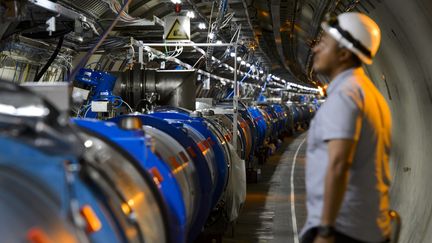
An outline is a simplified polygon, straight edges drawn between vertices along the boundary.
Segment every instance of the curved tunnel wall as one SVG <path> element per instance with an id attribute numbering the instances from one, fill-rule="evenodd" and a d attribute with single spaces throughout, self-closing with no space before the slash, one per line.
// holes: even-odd
<path id="1" fill-rule="evenodd" d="M 431 159 L 432 143 L 432 48 L 432 2 L 428 0 L 409 1 L 405 0 L 386 0 L 384 1 L 374 1 L 376 9 L 372 10 L 369 14 L 380 25 L 382 33 L 382 41 L 380 49 L 373 65 L 366 68 L 369 75 L 388 101 L 391 108 L 393 119 L 393 146 L 391 164 L 393 180 L 391 191 L 392 207 L 402 215 L 403 225 L 400 242 L 419 243 L 427 243 L 432 241 L 432 179 L 432 163 Z"/>

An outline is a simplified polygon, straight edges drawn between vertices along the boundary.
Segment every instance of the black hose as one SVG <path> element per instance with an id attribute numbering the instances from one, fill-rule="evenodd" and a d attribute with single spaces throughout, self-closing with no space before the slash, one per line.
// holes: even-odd
<path id="1" fill-rule="evenodd" d="M 60 36 L 59 41 L 56 48 L 49 59 L 45 65 L 36 76 L 35 79 L 36 82 L 38 82 L 42 77 L 50 66 L 57 56 L 61 49 L 63 42 L 64 36 Z"/>

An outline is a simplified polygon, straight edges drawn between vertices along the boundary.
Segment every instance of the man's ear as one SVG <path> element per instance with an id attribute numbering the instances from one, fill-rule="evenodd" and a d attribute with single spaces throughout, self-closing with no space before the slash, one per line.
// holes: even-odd
<path id="1" fill-rule="evenodd" d="M 339 51 L 339 60 L 341 63 L 345 62 L 349 62 L 347 61 L 351 60 L 351 55 L 353 55 L 349 50 L 345 48 L 341 48 Z"/>

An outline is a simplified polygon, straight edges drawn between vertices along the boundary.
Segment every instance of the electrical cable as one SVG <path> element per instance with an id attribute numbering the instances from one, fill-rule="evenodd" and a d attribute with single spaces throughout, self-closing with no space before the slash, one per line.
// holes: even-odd
<path id="1" fill-rule="evenodd" d="M 133 0 L 126 0 L 125 2 L 119 11 L 114 20 L 110 25 L 105 31 L 94 46 L 92 47 L 80 61 L 77 66 L 73 69 L 72 73 L 69 78 L 69 82 L 72 82 L 79 70 L 86 64 L 88 60 L 95 52 L 104 41 L 107 37 L 108 35 L 114 27 L 119 20 L 122 15 L 124 10 L 129 6 L 129 3 Z"/>
<path id="2" fill-rule="evenodd" d="M 99 66 L 99 70 L 101 70 L 101 63 L 98 61 L 90 63 L 85 66 L 86 68 L 90 68 L 90 70 L 91 68 L 92 70 L 91 65 L 96 64 L 94 68 L 93 69 L 95 69 L 97 69 Z"/>
<path id="3" fill-rule="evenodd" d="M 133 109 L 131 107 L 126 101 L 122 100 L 122 104 L 124 104 L 128 107 L 131 112 L 133 112 Z"/>
<path id="4" fill-rule="evenodd" d="M 239 81 L 241 82 L 239 82 L 242 87 L 243 83 L 243 82 L 248 76 L 252 71 L 252 69 L 250 68 L 247 74 L 243 76 L 243 78 Z M 227 94 L 227 98 L 232 98 L 232 97 L 234 93 L 234 89 L 228 96 Z"/>
<path id="5" fill-rule="evenodd" d="M 60 36 L 59 41 L 56 48 L 49 59 L 45 65 L 36 76 L 35 79 L 36 82 L 40 81 L 40 80 L 50 66 L 57 56 L 61 49 L 63 43 L 64 37 L 65 36 Z"/>
<path id="6" fill-rule="evenodd" d="M 192 67 L 192 68 L 196 68 L 195 67 L 205 56 L 206 55 L 202 55 L 195 63 Z"/>
<path id="7" fill-rule="evenodd" d="M 89 106 L 86 111 L 83 117 L 86 118 L 86 117 L 88 113 L 91 109 L 91 106 Z"/>

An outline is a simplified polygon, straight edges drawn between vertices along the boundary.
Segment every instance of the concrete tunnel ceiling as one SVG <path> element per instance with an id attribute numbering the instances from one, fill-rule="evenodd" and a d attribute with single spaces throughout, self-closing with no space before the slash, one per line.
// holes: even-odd
<path id="1" fill-rule="evenodd" d="M 432 17 L 432 1 L 428 0 L 251 0 L 228 0 L 227 14 L 232 14 L 231 23 L 218 32 L 217 39 L 229 42 L 237 26 L 241 26 L 241 40 L 248 46 L 254 46 L 254 57 L 258 59 L 267 72 L 274 74 L 288 81 L 312 87 L 325 84 L 329 81 L 313 73 L 311 48 L 319 39 L 321 33 L 320 24 L 327 12 L 337 14 L 347 11 L 358 11 L 369 15 L 378 23 L 382 32 L 382 42 L 373 65 L 365 67 L 366 71 L 387 100 L 391 108 L 393 119 L 393 147 L 391 161 L 391 169 L 393 180 L 391 191 L 392 207 L 401 214 L 403 224 L 400 242 L 417 243 L 429 243 L 432 236 L 432 195 L 429 191 L 432 168 L 429 151 L 432 143 L 431 115 L 432 101 Z M 182 10 L 194 10 L 198 16 L 192 20 L 192 41 L 199 43 L 208 42 L 208 29 L 199 29 L 197 24 L 203 22 L 207 26 L 216 19 L 215 9 L 220 1 L 198 0 L 182 0 Z M 131 16 L 152 20 L 154 15 L 160 18 L 175 14 L 172 0 L 134 0 L 129 7 L 128 11 Z M 101 25 L 107 25 L 114 14 L 102 0 L 58 0 L 57 2 L 71 5 L 95 18 L 102 19 Z M 162 42 L 163 28 L 158 25 L 141 27 L 123 26 L 114 28 L 115 36 L 132 36 L 145 42 Z M 193 48 L 187 48 L 178 58 L 191 65 L 197 63 L 202 55 Z M 218 58 L 223 56 L 226 48 L 215 48 L 213 55 Z M 216 67 L 215 72 L 224 77 L 231 78 L 232 74 Z M 216 83 L 209 95 L 217 93 L 219 88 Z M 205 61 L 197 64 L 205 69 Z M 232 60 L 227 60 L 226 64 L 233 65 Z M 0 28 L 0 35 L 5 30 Z"/>

